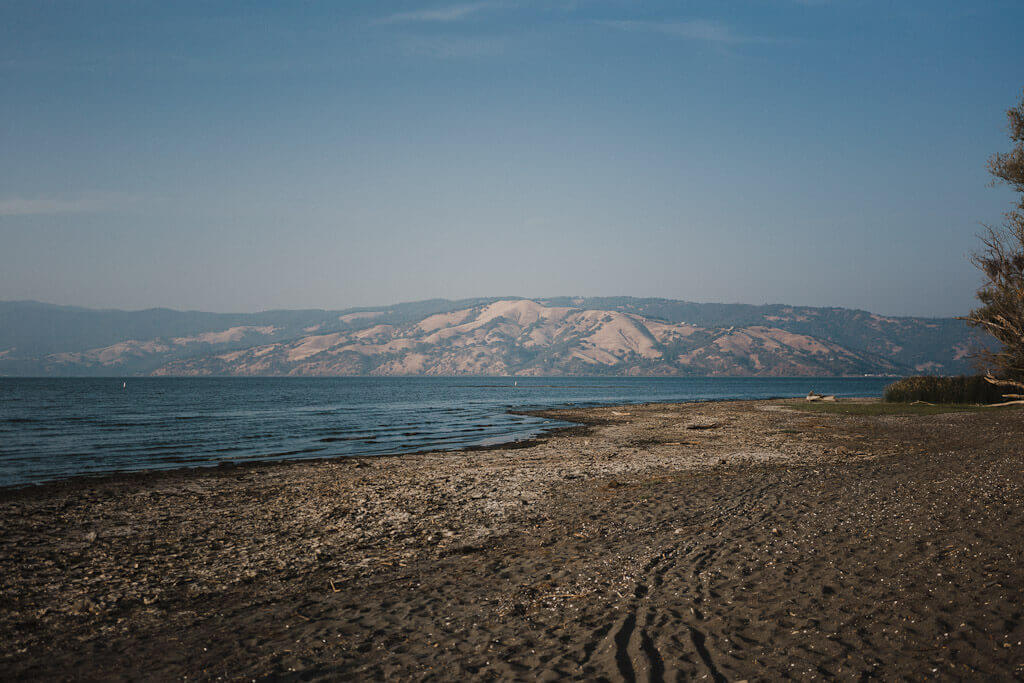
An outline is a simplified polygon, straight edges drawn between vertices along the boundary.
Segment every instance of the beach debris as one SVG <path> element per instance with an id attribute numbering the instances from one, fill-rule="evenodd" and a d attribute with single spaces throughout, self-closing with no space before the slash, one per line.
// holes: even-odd
<path id="1" fill-rule="evenodd" d="M 706 420 L 698 420 L 685 425 L 685 429 L 692 430 L 703 430 L 712 429 L 720 427 L 722 423 L 716 421 Z"/>
<path id="2" fill-rule="evenodd" d="M 986 381 L 996 386 L 1002 386 L 1024 390 L 1024 383 L 1008 380 L 994 378 L 991 373 L 986 373 L 985 378 Z M 1003 394 L 1003 398 L 1014 399 L 1004 404 L 997 405 L 1010 405 L 1016 403 L 1020 403 L 1024 398 L 1024 394 L 1008 394 Z"/>
<path id="3" fill-rule="evenodd" d="M 827 402 L 836 402 L 837 400 L 834 395 L 824 395 L 815 393 L 812 389 L 806 396 L 806 400 L 810 402 L 816 402 L 820 401 Z"/>
<path id="4" fill-rule="evenodd" d="M 611 414 L 617 416 L 628 416 L 632 414 L 628 412 L 622 412 L 613 410 L 612 412 L 611 410 Z"/>
<path id="5" fill-rule="evenodd" d="M 584 597 L 590 594 L 590 591 L 579 593 L 555 593 L 538 597 L 535 601 L 542 601 L 554 599 L 571 599 Z"/>
<path id="6" fill-rule="evenodd" d="M 71 603 L 71 611 L 74 613 L 84 613 L 97 611 L 97 605 L 89 598 L 84 596 L 78 598 Z"/>

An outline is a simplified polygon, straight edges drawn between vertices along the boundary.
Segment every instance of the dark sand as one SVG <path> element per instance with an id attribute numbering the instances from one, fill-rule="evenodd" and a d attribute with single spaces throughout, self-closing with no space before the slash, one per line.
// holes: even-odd
<path id="1" fill-rule="evenodd" d="M 1011 679 L 1024 676 L 1024 564 L 1024 411 L 1017 409 L 921 416 L 847 416 L 796 412 L 779 401 L 670 405 L 561 411 L 557 414 L 592 426 L 556 434 L 527 448 L 176 472 L 77 481 L 0 494 L 0 679 L 416 679 L 519 678 L 771 680 L 780 678 Z"/>

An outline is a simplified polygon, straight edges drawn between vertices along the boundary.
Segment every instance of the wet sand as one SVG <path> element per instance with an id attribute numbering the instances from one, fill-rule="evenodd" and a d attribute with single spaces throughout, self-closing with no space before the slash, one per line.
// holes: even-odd
<path id="1" fill-rule="evenodd" d="M 551 415 L 587 424 L 518 448 L 184 471 L 80 480 L 0 493 L 0 679 L 442 679 L 492 678 L 609 680 L 878 678 L 1012 679 L 1024 676 L 1024 539 L 1024 411 L 1013 409 L 920 416 L 850 416 L 799 412 L 781 400 L 551 411 Z"/>

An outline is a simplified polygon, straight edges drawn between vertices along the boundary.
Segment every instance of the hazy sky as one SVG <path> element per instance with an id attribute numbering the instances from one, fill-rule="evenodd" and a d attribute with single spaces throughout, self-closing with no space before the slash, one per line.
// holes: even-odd
<path id="1" fill-rule="evenodd" d="M 982 221 L 998 222 L 1014 195 L 988 185 L 986 158 L 1009 148 L 1004 115 L 1024 89 L 1024 1 L 722 0 L 695 2 L 481 0 L 477 2 L 137 2 L 0 1 L 0 298 L 119 308 L 167 307 L 227 311 L 279 308 L 337 308 L 439 297 L 593 295 L 659 296 L 699 301 L 836 305 L 892 314 L 955 315 L 970 309 L 979 277 L 966 260 Z"/>

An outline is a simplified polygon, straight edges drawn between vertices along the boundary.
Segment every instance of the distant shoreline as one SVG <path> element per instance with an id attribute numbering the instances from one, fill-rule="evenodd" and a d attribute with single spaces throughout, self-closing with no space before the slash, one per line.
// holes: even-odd
<path id="1" fill-rule="evenodd" d="M 357 459 L 403 457 L 414 455 L 502 450 L 513 450 L 531 447 L 541 441 L 559 434 L 587 428 L 589 424 L 585 421 L 577 424 L 539 426 L 530 430 L 537 433 L 527 438 L 516 438 L 516 431 L 511 431 L 504 437 L 488 437 L 482 440 L 502 439 L 492 443 L 418 449 L 398 445 L 395 450 L 384 453 L 345 454 L 305 457 L 271 457 L 176 466 L 113 470 L 94 474 L 79 474 L 34 482 L 0 485 L 0 497 L 9 492 L 25 490 L 38 490 L 42 487 L 61 486 L 65 487 L 90 486 L 100 482 L 125 479 L 138 481 L 151 476 L 193 473 L 197 474 L 254 467 L 281 466 L 298 463 L 321 463 L 344 459 Z M 503 410 L 503 414 L 531 416 L 558 422 L 565 422 L 558 415 L 578 407 L 562 405 L 551 408 L 539 409 L 514 408 Z M 618 402 L 586 401 L 587 407 L 625 408 L 638 405 L 677 404 L 677 400 L 668 399 L 661 401 Z M 702 403 L 744 400 L 732 398 L 706 398 L 686 402 L 698 404 Z M 814 378 L 822 381 L 847 378 Z M 775 396 L 770 398 L 776 399 L 797 397 Z M 534 389 L 546 385 L 531 385 Z M 505 385 L 494 385 L 499 389 Z M 171 378 L 152 378 L 162 380 Z"/>

